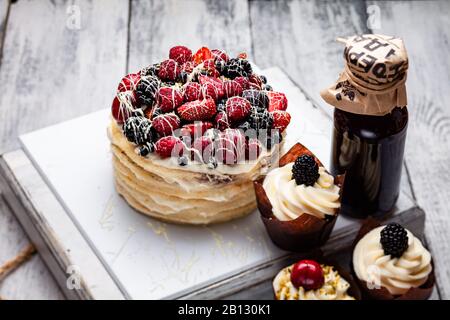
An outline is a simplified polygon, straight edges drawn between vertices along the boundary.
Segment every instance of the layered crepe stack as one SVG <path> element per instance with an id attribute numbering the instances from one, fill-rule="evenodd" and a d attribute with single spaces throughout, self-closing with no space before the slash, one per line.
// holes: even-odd
<path id="1" fill-rule="evenodd" d="M 164 159 L 152 154 L 148 157 L 142 157 L 135 152 L 136 146 L 129 142 L 116 122 L 112 120 L 108 133 L 111 143 L 116 186 L 117 190 L 133 208 L 140 212 L 164 221 L 174 223 L 203 225 L 228 221 L 248 214 L 256 208 L 256 202 L 253 187 L 253 180 L 257 179 L 268 170 L 268 166 L 277 158 L 277 148 L 271 153 L 263 152 L 257 160 L 250 163 L 231 165 L 225 165 L 219 164 L 216 169 L 210 169 L 204 164 L 194 164 L 183 167 L 178 165 L 176 158 L 168 158 Z"/>

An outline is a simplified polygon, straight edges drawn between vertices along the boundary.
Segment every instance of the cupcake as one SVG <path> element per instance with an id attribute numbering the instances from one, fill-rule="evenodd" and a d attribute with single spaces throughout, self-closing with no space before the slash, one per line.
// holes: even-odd
<path id="1" fill-rule="evenodd" d="M 138 72 L 125 76 L 119 84 L 111 111 L 112 115 L 108 133 L 111 143 L 116 190 L 137 211 L 166 222 L 203 225 L 227 221 L 247 215 L 257 207 L 252 185 L 267 169 L 273 161 L 278 161 L 278 146 L 282 143 L 284 131 L 290 120 L 290 115 L 286 112 L 287 100 L 283 93 L 273 91 L 264 76 L 256 74 L 243 53 L 234 58 L 221 50 L 210 50 L 204 46 L 193 54 L 188 47 L 177 46 L 170 49 L 168 59 L 144 68 Z"/>
<path id="2" fill-rule="evenodd" d="M 342 176 L 334 177 L 324 168 L 322 163 L 305 147 L 297 142 L 280 160 L 280 166 L 270 171 L 264 178 L 254 182 L 255 191 L 261 216 L 269 235 L 274 243 L 282 249 L 290 251 L 306 251 L 320 246 L 328 239 L 340 210 L 340 202 L 344 177 Z"/>
<path id="3" fill-rule="evenodd" d="M 276 276 L 273 281 L 273 289 L 276 300 L 354 300 L 360 296 L 355 285 L 352 286 L 349 281 L 344 278 L 334 266 L 319 263 L 313 260 L 302 260 L 281 270 Z"/>
<path id="4" fill-rule="evenodd" d="M 398 223 L 389 223 L 388 225 L 376 227 L 362 236 L 355 246 L 353 253 L 353 266 L 354 272 L 361 285 L 361 289 L 368 298 L 385 300 L 402 299 L 426 300 L 431 294 L 434 283 L 434 275 L 431 255 L 418 238 Z"/>

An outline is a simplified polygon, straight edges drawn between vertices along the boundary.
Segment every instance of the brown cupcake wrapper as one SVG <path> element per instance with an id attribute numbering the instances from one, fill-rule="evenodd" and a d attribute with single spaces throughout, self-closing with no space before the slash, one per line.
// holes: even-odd
<path id="1" fill-rule="evenodd" d="M 254 187 L 258 206 L 262 220 L 270 237 L 274 244 L 284 250 L 296 252 L 302 252 L 309 251 L 322 245 L 327 241 L 330 235 L 341 209 L 337 209 L 335 215 L 322 219 L 316 217 L 307 213 L 302 214 L 297 219 L 286 221 L 281 221 L 273 215 L 271 203 L 267 196 L 263 187 L 264 177 L 254 182 Z M 319 159 L 318 160 L 311 151 L 301 144 L 297 143 L 280 159 L 279 166 L 282 167 L 289 163 L 294 162 L 300 155 L 307 154 L 313 156 L 319 165 L 323 166 Z M 343 190 L 345 175 L 340 175 L 334 178 L 334 183 L 340 187 L 340 197 Z"/>
<path id="2" fill-rule="evenodd" d="M 419 287 L 415 288 L 411 288 L 405 293 L 401 295 L 392 295 L 385 287 L 375 288 L 371 289 L 367 282 L 358 278 L 353 267 L 353 262 L 351 262 L 351 268 L 353 277 L 359 286 L 363 299 L 376 300 L 426 300 L 431 296 L 435 282 L 434 263 L 431 259 L 432 270 L 428 277 L 427 281 Z M 369 217 L 363 223 L 352 245 L 352 252 L 359 241 L 370 231 L 382 225 L 382 222 L 373 218 Z"/>
<path id="3" fill-rule="evenodd" d="M 334 260 L 323 256 L 321 251 L 317 251 L 313 253 L 302 258 L 297 260 L 298 261 L 305 259 L 313 260 L 322 265 L 332 266 L 339 274 L 343 278 L 351 285 L 348 290 L 348 294 L 353 297 L 357 300 L 362 300 L 362 294 L 359 286 L 357 282 L 352 273 L 347 270 Z M 275 290 L 274 292 L 274 299 L 277 300 Z"/>

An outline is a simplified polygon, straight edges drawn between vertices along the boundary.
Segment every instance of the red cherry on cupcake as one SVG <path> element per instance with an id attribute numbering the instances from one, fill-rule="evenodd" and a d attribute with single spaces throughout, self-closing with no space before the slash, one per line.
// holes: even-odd
<path id="1" fill-rule="evenodd" d="M 316 261 L 310 260 L 301 260 L 294 265 L 291 272 L 291 280 L 292 284 L 296 287 L 302 287 L 306 290 L 314 290 L 322 287 L 324 282 L 324 278 L 323 271 L 320 265 Z"/>

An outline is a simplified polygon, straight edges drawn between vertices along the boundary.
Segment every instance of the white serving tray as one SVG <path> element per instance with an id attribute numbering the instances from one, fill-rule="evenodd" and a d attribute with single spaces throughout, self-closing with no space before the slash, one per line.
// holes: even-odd
<path id="1" fill-rule="evenodd" d="M 63 270 L 71 265 L 82 280 L 83 298 L 111 298 L 156 299 L 200 297 L 205 298 L 226 297 L 235 292 L 242 291 L 252 281 L 264 282 L 273 275 L 273 268 L 289 254 L 273 245 L 266 233 L 257 211 L 245 218 L 218 225 L 206 227 L 181 226 L 164 223 L 140 214 L 129 207 L 115 191 L 113 181 L 110 147 L 106 132 L 109 121 L 109 109 L 101 111 L 24 135 L 20 137 L 26 157 L 16 152 L 4 156 L 4 172 L 6 165 L 13 174 L 21 168 L 18 158 L 31 163 L 62 208 L 48 207 L 51 211 L 34 213 L 34 224 L 42 225 L 36 233 L 46 234 L 46 245 L 52 244 L 51 255 L 67 258 L 58 263 Z M 323 112 L 312 105 L 298 88 L 277 67 L 263 71 L 275 89 L 287 93 L 292 121 L 287 133 L 286 149 L 299 140 L 307 146 L 328 166 L 331 134 L 331 121 Z M 346 247 L 360 222 L 339 217 L 327 248 L 331 251 Z M 415 207 L 410 199 L 402 195 L 399 201 L 396 219 L 416 220 L 416 229 L 423 229 L 420 210 L 406 218 L 400 214 Z M 30 174 L 23 177 L 30 183 Z M 13 179 L 21 180 L 20 174 Z M 25 194 L 17 197 L 31 197 Z M 37 204 L 42 206 L 42 200 Z"/>

